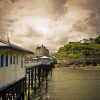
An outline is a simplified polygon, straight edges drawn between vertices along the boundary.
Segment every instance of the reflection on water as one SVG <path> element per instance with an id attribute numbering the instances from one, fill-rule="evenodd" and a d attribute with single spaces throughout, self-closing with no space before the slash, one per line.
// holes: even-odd
<path id="1" fill-rule="evenodd" d="M 48 87 L 48 83 L 51 77 L 51 72 L 47 73 L 46 72 L 45 76 L 42 77 L 42 80 L 39 88 L 37 89 L 36 90 L 36 95 L 35 93 L 34 98 L 31 99 L 34 100 L 49 100 Z"/>
<path id="2" fill-rule="evenodd" d="M 43 97 L 45 98 L 39 99 L 36 100 L 100 100 L 100 71 L 86 70 L 71 69 L 67 68 L 56 68 L 53 70 L 52 77 L 48 76 L 48 90 L 47 88 L 46 93 Z"/>

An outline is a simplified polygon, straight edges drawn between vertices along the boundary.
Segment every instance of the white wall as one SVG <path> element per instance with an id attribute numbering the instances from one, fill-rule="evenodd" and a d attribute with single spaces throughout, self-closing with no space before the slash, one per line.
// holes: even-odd
<path id="1" fill-rule="evenodd" d="M 25 71 L 26 73 L 25 69 L 26 70 L 24 64 L 24 57 L 20 56 L 18 56 L 18 65 L 16 61 L 15 60 L 15 64 L 10 64 L 10 55 L 8 55 L 8 66 L 6 66 L 0 67 L 0 88 L 8 85 L 9 84 L 10 84 L 24 77 L 25 75 Z M 23 66 L 21 66 L 21 61 L 23 61 Z M 5 58 L 4 60 L 4 66 L 5 64 Z M 12 55 L 15 56 L 17 55 Z"/>

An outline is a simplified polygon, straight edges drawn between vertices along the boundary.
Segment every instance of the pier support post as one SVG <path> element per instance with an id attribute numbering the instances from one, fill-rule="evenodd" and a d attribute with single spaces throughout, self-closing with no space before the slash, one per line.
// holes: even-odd
<path id="1" fill-rule="evenodd" d="M 31 70 L 31 89 L 33 89 L 33 67 Z"/>
<path id="2" fill-rule="evenodd" d="M 28 93 L 28 100 L 30 100 L 30 69 L 28 69 L 28 91 L 27 89 Z"/>
<path id="3" fill-rule="evenodd" d="M 35 80 L 34 87 L 34 92 L 36 95 L 36 89 L 37 77 L 37 72 L 35 67 L 35 78 L 34 82 Z"/>
<path id="4" fill-rule="evenodd" d="M 38 87 L 40 87 L 41 82 L 40 77 L 41 79 L 41 68 L 39 68 L 38 71 Z"/>

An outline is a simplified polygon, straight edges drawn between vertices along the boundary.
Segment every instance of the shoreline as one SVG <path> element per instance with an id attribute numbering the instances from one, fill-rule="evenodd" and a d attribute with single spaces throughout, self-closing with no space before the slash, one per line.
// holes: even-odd
<path id="1" fill-rule="evenodd" d="M 86 70 L 100 70 L 100 66 L 87 66 L 83 67 L 79 67 L 79 69 Z"/>
<path id="2" fill-rule="evenodd" d="M 87 70 L 100 70 L 100 66 L 80 66 L 82 67 L 74 66 L 67 66 L 55 65 L 55 68 L 63 68 L 74 69 Z"/>

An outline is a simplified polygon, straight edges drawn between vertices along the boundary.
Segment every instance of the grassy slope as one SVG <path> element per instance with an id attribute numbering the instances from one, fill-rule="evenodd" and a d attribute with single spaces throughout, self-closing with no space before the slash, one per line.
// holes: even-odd
<path id="1" fill-rule="evenodd" d="M 61 58 L 66 57 L 73 58 L 88 57 L 100 57 L 100 44 L 88 44 L 74 43 L 69 43 L 71 44 L 66 44 L 62 47 L 59 48 L 58 53 L 54 55 L 56 58 Z"/>

